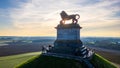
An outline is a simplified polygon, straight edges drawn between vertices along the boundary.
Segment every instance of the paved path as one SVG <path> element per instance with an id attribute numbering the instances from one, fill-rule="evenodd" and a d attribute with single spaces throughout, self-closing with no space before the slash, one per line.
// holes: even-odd
<path id="1" fill-rule="evenodd" d="M 77 60 L 82 63 L 84 63 L 87 68 L 94 68 L 94 67 L 89 61 L 89 60 L 81 58 L 81 57 L 70 55 L 63 54 L 51 53 L 43 53 L 43 55 L 50 56 L 58 57 L 63 58 L 72 59 Z"/>

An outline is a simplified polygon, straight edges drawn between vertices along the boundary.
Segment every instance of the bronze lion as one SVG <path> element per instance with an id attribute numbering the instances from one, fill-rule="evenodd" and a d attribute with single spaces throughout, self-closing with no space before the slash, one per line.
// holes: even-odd
<path id="1" fill-rule="evenodd" d="M 79 14 L 75 14 L 69 15 L 64 11 L 63 10 L 60 14 L 62 19 L 60 22 L 60 23 L 64 24 L 66 20 L 68 20 L 72 19 L 72 23 L 76 23 L 75 24 L 79 21 L 77 20 L 81 17 L 80 16 Z M 77 16 L 78 18 L 76 18 Z"/>

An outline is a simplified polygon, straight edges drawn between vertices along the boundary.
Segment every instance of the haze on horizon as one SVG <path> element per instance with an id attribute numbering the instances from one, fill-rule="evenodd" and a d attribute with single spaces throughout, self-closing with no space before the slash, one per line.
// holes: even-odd
<path id="1" fill-rule="evenodd" d="M 56 36 L 56 31 L 54 27 L 56 27 L 61 19 L 59 13 L 63 10 L 64 10 L 69 14 L 80 14 L 81 17 L 78 22 L 83 29 L 81 29 L 81 36 L 93 36 L 116 37 L 120 37 L 120 0 L 91 0 L 93 1 L 87 0 L 70 0 L 72 1 L 66 0 L 2 0 L 0 3 L 0 36 Z"/>

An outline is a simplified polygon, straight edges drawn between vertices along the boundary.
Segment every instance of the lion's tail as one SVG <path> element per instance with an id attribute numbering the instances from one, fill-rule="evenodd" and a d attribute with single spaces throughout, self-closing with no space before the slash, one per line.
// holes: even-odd
<path id="1" fill-rule="evenodd" d="M 80 17 L 80 15 L 78 14 L 75 15 L 78 17 L 77 19 L 81 18 Z"/>

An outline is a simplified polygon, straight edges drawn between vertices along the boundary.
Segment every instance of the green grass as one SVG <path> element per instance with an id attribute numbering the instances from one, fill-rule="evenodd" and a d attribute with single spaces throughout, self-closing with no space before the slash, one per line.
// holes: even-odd
<path id="1" fill-rule="evenodd" d="M 0 68 L 15 68 L 13 67 L 20 68 L 83 68 L 82 64 L 83 66 L 83 64 L 78 62 L 78 61 L 73 60 L 65 59 L 54 57 L 40 55 L 40 52 L 31 52 L 33 53 L 29 53 L 14 55 L 10 56 L 0 57 Z M 114 66 L 114 64 L 113 64 L 99 55 L 97 54 L 95 54 L 92 59 L 91 62 L 96 68 L 116 68 L 118 67 Z"/>
<path id="2" fill-rule="evenodd" d="M 14 55 L 10 56 L 0 57 L 0 68 L 13 68 L 17 65 L 22 63 L 30 59 L 31 58 L 40 54 L 40 52 L 34 52 L 30 53 L 26 53 L 24 54 Z"/>
<path id="3" fill-rule="evenodd" d="M 97 54 L 95 54 L 92 59 L 91 62 L 96 68 L 118 68 L 116 66 L 109 61 L 104 58 L 101 56 Z"/>
<path id="4" fill-rule="evenodd" d="M 82 65 L 84 64 L 77 62 L 79 61 L 65 59 L 59 58 L 49 56 L 45 56 L 42 55 L 34 57 L 22 64 L 16 67 L 17 68 L 84 68 Z M 92 59 L 91 62 L 95 67 L 96 68 L 118 68 L 110 62 L 99 55 L 97 54 L 95 54 Z"/>
<path id="5" fill-rule="evenodd" d="M 77 61 L 70 59 L 72 60 L 68 59 L 66 59 L 55 57 L 49 56 L 39 55 L 41 56 L 37 56 L 32 58 L 25 63 L 21 64 L 15 68 L 83 68 L 81 64 L 83 63 L 80 63 Z"/>

